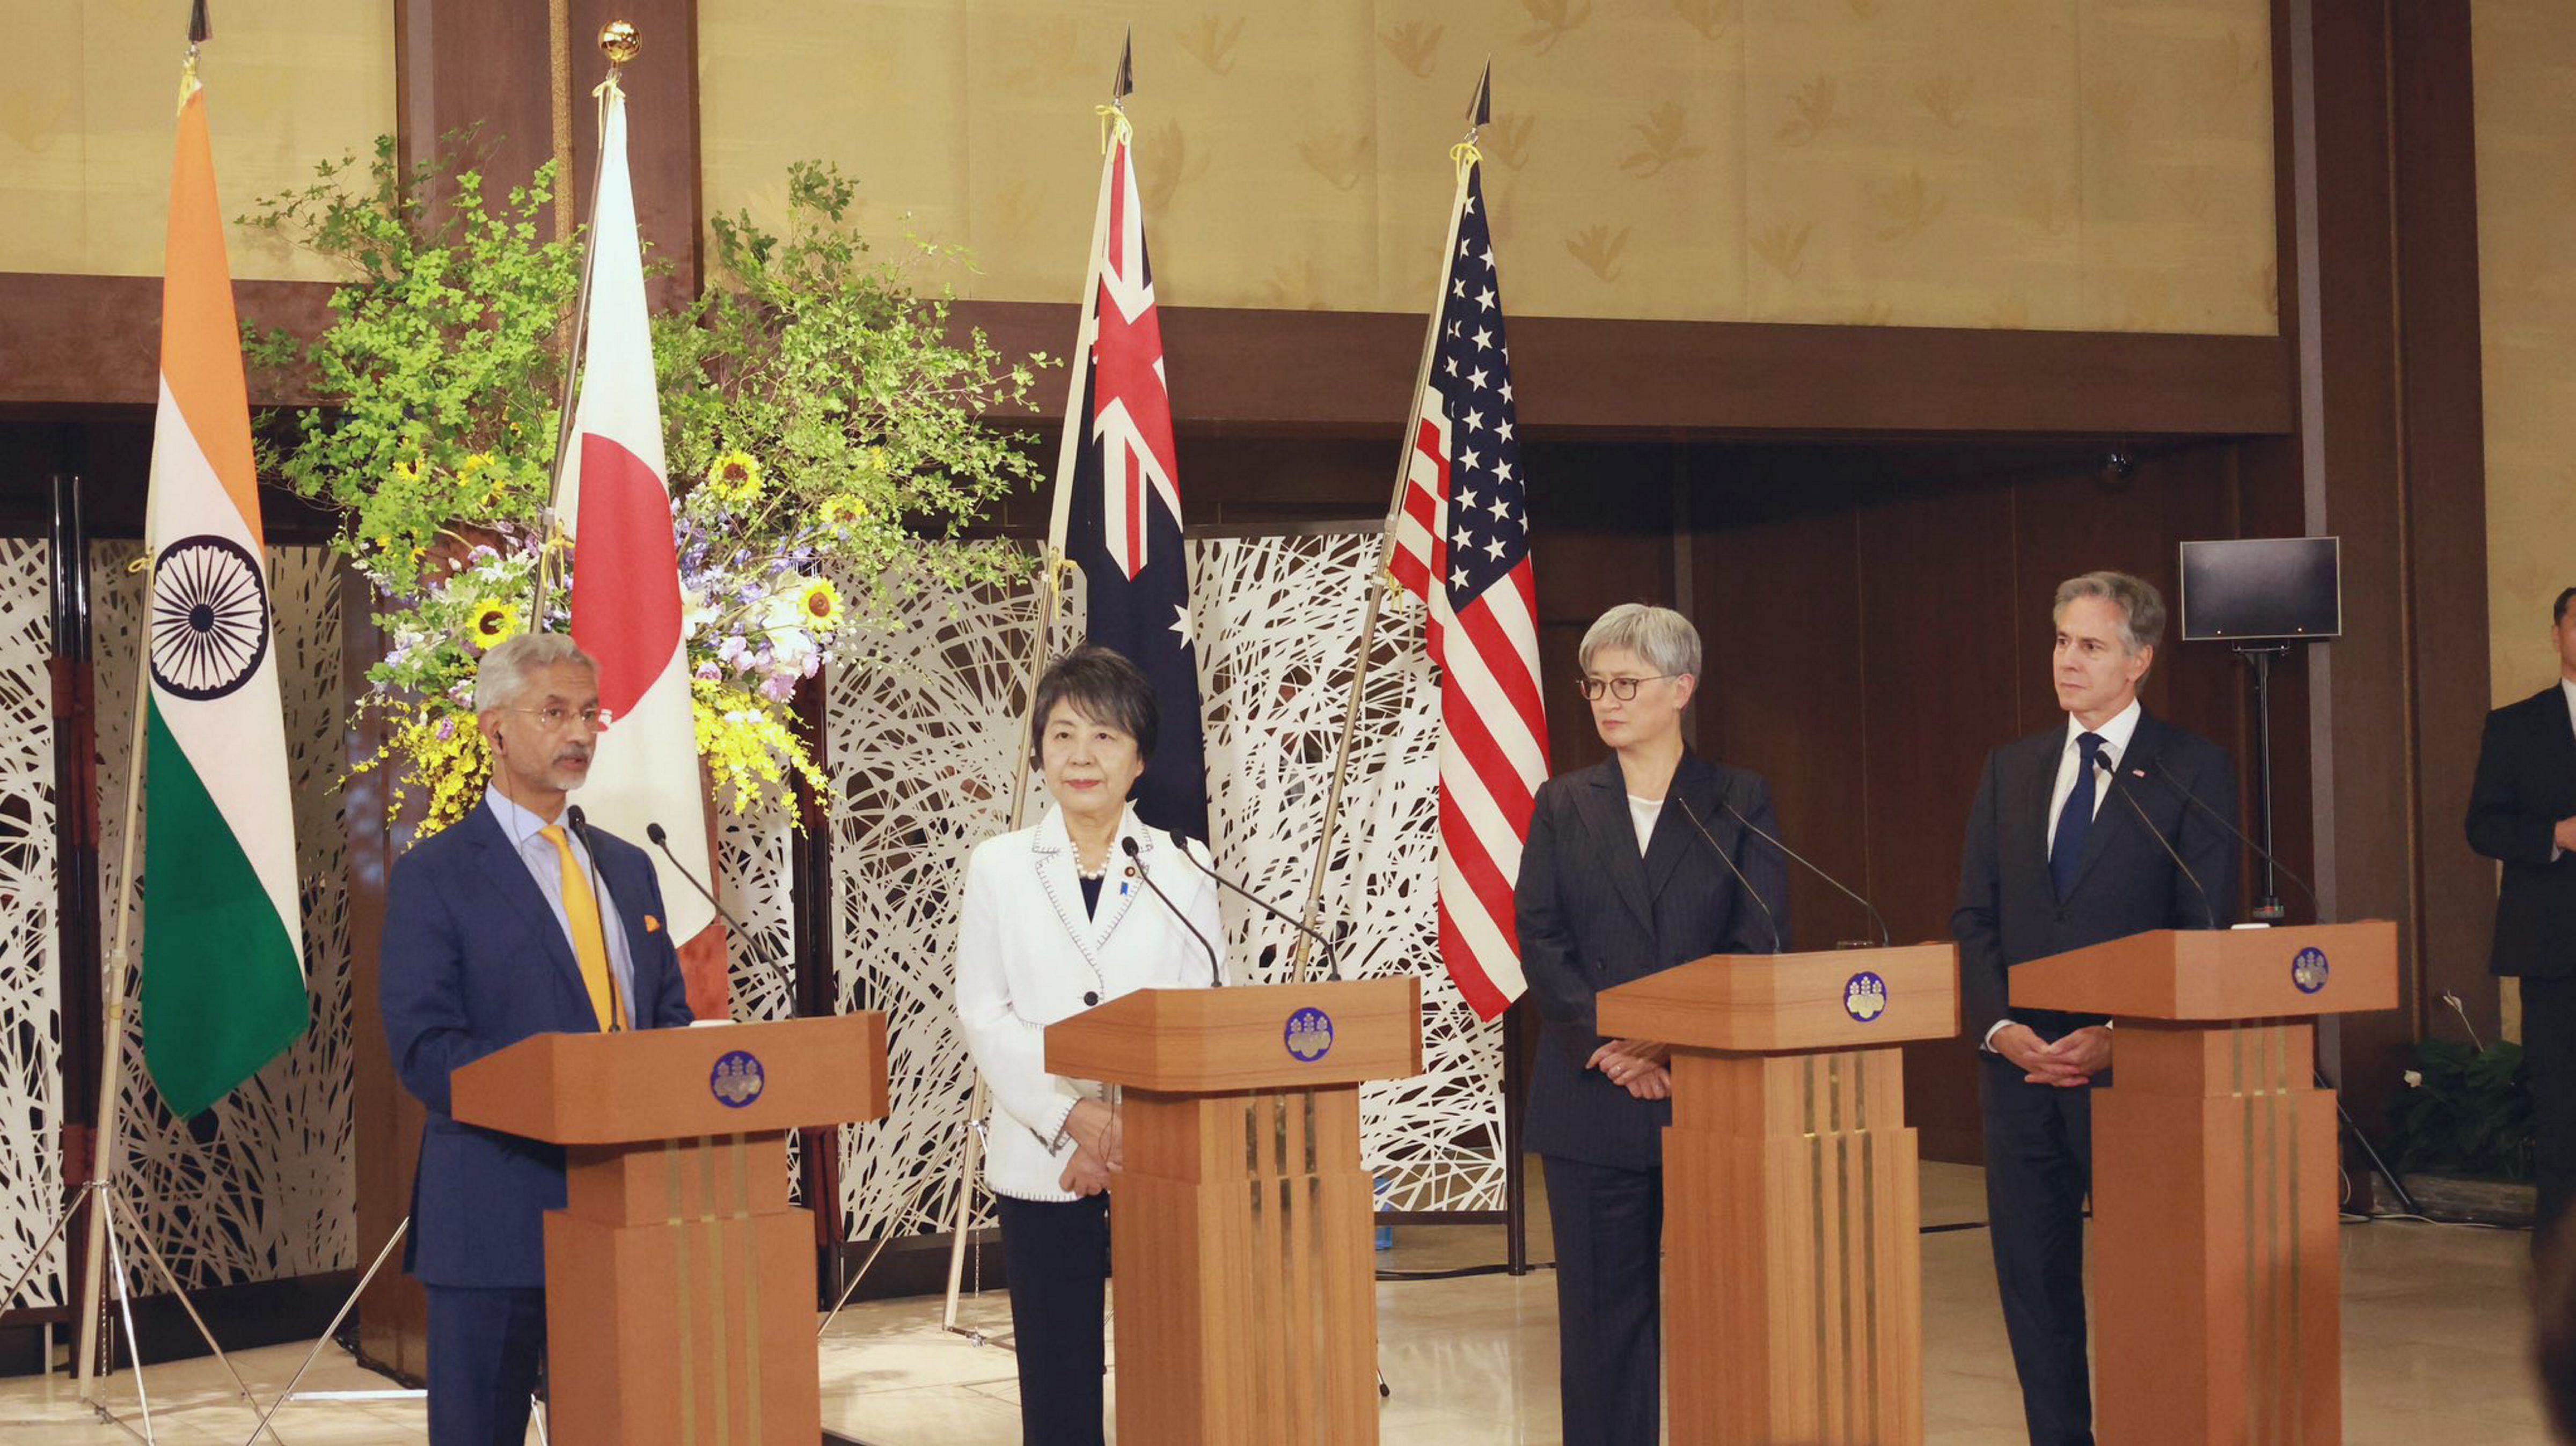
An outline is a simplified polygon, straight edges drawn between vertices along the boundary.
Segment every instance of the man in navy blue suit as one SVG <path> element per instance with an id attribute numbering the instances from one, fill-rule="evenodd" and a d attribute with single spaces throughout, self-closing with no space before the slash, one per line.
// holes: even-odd
<path id="1" fill-rule="evenodd" d="M 1959 905 L 1952 918 L 1967 1025 L 1979 1048 L 1990 1244 L 2032 1446 L 2093 1446 L 2084 1289 L 2083 1207 L 2091 1181 L 2090 1089 L 2110 1082 L 2115 1042 L 2106 1017 L 2012 1006 L 2008 970 L 2023 963 L 2144 931 L 2225 926 L 2234 916 L 2238 846 L 2211 818 L 2232 819 L 2238 810 L 2234 765 L 2219 746 L 2144 712 L 2136 694 L 2162 639 L 2166 610 L 2155 587 L 2130 575 L 2101 570 L 2066 580 L 2054 595 L 2051 681 L 2065 721 L 1990 753 L 1966 829 Z"/>
<path id="2" fill-rule="evenodd" d="M 416 1175 L 406 1265 L 428 1294 L 429 1420 L 432 1446 L 520 1446 L 542 1369 L 546 1336 L 542 1215 L 567 1201 L 561 1148 L 460 1123 L 450 1113 L 450 1076 L 457 1068 L 535 1034 L 681 1026 L 691 1018 L 653 867 L 641 849 L 571 820 L 567 794 L 586 780 L 599 723 L 598 666 L 563 634 L 509 638 L 482 660 L 474 698 L 494 773 L 482 803 L 456 825 L 417 844 L 392 870 L 381 956 L 381 1009 L 398 1077 L 429 1109 Z"/>

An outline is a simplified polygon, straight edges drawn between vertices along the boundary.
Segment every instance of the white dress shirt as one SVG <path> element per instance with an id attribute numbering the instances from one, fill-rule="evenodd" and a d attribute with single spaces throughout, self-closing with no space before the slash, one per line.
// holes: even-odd
<path id="1" fill-rule="evenodd" d="M 503 795 L 497 788 L 487 786 L 486 802 L 543 895 L 568 944 L 573 940 L 563 897 L 561 857 L 554 844 L 540 834 L 549 825 L 564 825 L 564 818 L 545 819 Z M 632 1002 L 634 972 L 626 935 L 616 906 L 578 834 L 565 824 L 565 837 L 579 868 L 589 877 L 597 905 L 622 1022 L 629 1030 L 635 1026 Z"/>
<path id="2" fill-rule="evenodd" d="M 1664 799 L 1648 799 L 1629 794 L 1627 800 L 1640 855 L 1644 855 L 1648 850 L 1652 836 L 1664 804 Z"/>
<path id="3" fill-rule="evenodd" d="M 1222 958 L 1225 937 L 1215 882 L 1181 858 L 1171 834 L 1143 825 L 1130 807 L 1113 844 L 1096 911 L 1085 911 L 1073 843 L 1060 813 L 1052 808 L 1037 825 L 987 840 L 972 851 L 965 868 L 956 959 L 956 1006 L 969 1052 L 993 1097 L 984 1153 L 987 1184 L 995 1193 L 1025 1200 L 1064 1201 L 1075 1197 L 1058 1182 L 1076 1147 L 1063 1126 L 1079 1100 L 1104 1098 L 1102 1085 L 1051 1074 L 1045 1066 L 1044 1027 L 1141 988 L 1203 987 L 1211 983 L 1208 951 L 1136 875 L 1140 866 Z M 1138 858 L 1126 858 L 1124 839 L 1138 843 Z"/>
<path id="4" fill-rule="evenodd" d="M 2097 729 L 2088 729 L 2070 713 L 2046 822 L 2044 849 L 2053 858 L 2058 825 L 2066 805 L 2076 789 L 2084 758 L 2079 740 L 2086 731 L 2096 733 L 2103 741 L 2098 754 L 2109 768 L 2098 770 L 2092 801 L 2096 819 L 2117 771 L 2118 762 L 2126 755 L 2142 714 L 2142 706 L 2134 697 L 2128 705 Z M 1983 1046 L 1991 1051 L 1994 1035 L 2012 1020 L 1996 1020 L 1983 1035 Z"/>

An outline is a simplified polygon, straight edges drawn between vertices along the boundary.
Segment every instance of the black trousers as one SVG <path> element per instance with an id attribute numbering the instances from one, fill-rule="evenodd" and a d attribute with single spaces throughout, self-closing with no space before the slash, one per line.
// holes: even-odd
<path id="1" fill-rule="evenodd" d="M 2023 1070 L 1997 1055 L 1980 1054 L 1989 1232 L 2006 1328 L 2023 1393 L 2027 1428 L 2033 1446 L 2092 1446 L 2084 1270 L 2083 1208 L 2091 1178 L 2091 1089 L 2026 1084 Z"/>
<path id="2" fill-rule="evenodd" d="M 1557 1261 L 1562 1426 L 1565 1446 L 1656 1446 L 1661 1421 L 1660 1356 L 1660 1297 L 1663 1214 L 1662 1170 L 1628 1170 L 1546 1155 L 1544 1173 Z"/>
<path id="3" fill-rule="evenodd" d="M 1105 1286 L 1109 1271 L 1109 1200 L 1105 1195 L 1067 1202 L 1028 1201 L 997 1195 L 1015 1337 L 1024 1446 L 1100 1446 L 1104 1442 Z"/>
<path id="4" fill-rule="evenodd" d="M 2523 1015 L 2522 1033 L 2528 1088 L 2534 1107 L 2536 1144 L 2534 1171 L 2538 1196 L 2534 1249 L 2551 1239 L 2576 1195 L 2576 978 L 2543 979 L 2525 978 L 2520 981 Z"/>
<path id="5" fill-rule="evenodd" d="M 531 1397 L 539 1385 L 546 1352 L 545 1291 L 541 1288 L 489 1288 L 426 1286 L 428 1366 L 427 1397 L 430 1446 L 522 1446 L 531 1413 Z"/>

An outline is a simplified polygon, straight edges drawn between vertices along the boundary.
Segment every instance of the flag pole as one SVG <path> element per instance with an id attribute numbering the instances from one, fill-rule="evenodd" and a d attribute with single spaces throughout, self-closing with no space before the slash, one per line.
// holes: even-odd
<path id="1" fill-rule="evenodd" d="M 137 638 L 135 701 L 132 718 L 120 869 L 115 910 L 115 938 L 110 952 L 104 1005 L 105 1037 L 92 1170 L 86 1248 L 82 1276 L 76 1400 L 94 1403 L 92 1386 L 102 1311 L 102 1263 L 110 1216 L 101 1199 L 113 1187 L 112 1170 L 121 1123 L 126 1000 L 132 976 L 129 936 L 134 909 L 136 840 L 139 833 L 139 811 L 145 783 L 147 712 L 151 694 L 149 635 Z M 195 47 L 192 43 L 188 74 L 193 84 Z"/>
<path id="2" fill-rule="evenodd" d="M 1096 109 L 1104 124 L 1100 188 L 1086 266 L 1076 344 L 1068 362 L 1067 393 L 1047 541 L 1039 561 L 1038 611 L 1024 675 L 1024 702 L 1015 739 L 1010 831 L 1024 828 L 1030 795 L 1029 776 L 1032 743 L 1037 725 L 1034 708 L 1038 681 L 1050 657 L 1053 626 L 1062 602 L 1074 472 L 1083 430 L 1077 412 L 1084 398 L 1091 351 L 1098 337 L 1098 301 L 1106 243 L 1115 148 L 1132 134 L 1122 103 L 1132 91 L 1132 28 L 1123 44 L 1108 103 Z M 981 1141 L 976 1126 L 984 1111 L 986 1089 L 980 1073 L 975 1073 L 948 1220 L 952 1237 L 941 1328 L 983 1342 L 982 1333 L 958 1327 L 974 1174 Z"/>
<path id="3" fill-rule="evenodd" d="M 527 631 L 544 632 L 548 574 L 560 533 L 556 509 L 574 425 L 596 255 L 596 236 L 587 234 L 583 242 L 583 259 L 559 399 L 558 432 L 546 506 L 540 511 L 534 589 Z M 604 150 L 607 109 L 612 97 L 623 99 L 619 82 L 624 68 L 640 53 L 640 42 L 634 25 L 619 19 L 602 28 L 597 43 L 611 61 L 607 77 L 597 90 L 599 138 Z M 594 165 L 593 185 L 587 217 L 595 222 L 605 163 Z M 570 174 L 558 173 L 556 194 L 573 183 Z"/>
<path id="4" fill-rule="evenodd" d="M 1291 950 L 1292 981 L 1308 981 L 1311 947 L 1340 814 L 1350 757 L 1375 647 L 1375 634 L 1385 598 L 1392 589 L 1392 560 L 1412 463 L 1421 396 L 1428 387 L 1439 339 L 1440 285 L 1457 242 L 1472 169 L 1481 157 L 1474 146 L 1482 126 L 1490 121 L 1490 60 L 1469 107 L 1466 137 L 1457 151 L 1456 181 L 1425 336 L 1411 393 L 1390 503 L 1383 522 L 1378 559 L 1369 581 L 1367 599 L 1354 653 L 1350 688 L 1336 744 L 1323 818 L 1302 916 L 1303 927 Z"/>

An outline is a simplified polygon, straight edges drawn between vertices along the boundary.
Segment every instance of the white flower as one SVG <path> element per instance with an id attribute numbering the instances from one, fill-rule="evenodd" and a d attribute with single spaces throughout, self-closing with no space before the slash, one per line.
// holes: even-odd
<path id="1" fill-rule="evenodd" d="M 2423 1081 L 2423 1075 L 2418 1071 L 2409 1069 L 2403 1072 L 2404 1083 L 2411 1088 L 2421 1088 Z"/>

